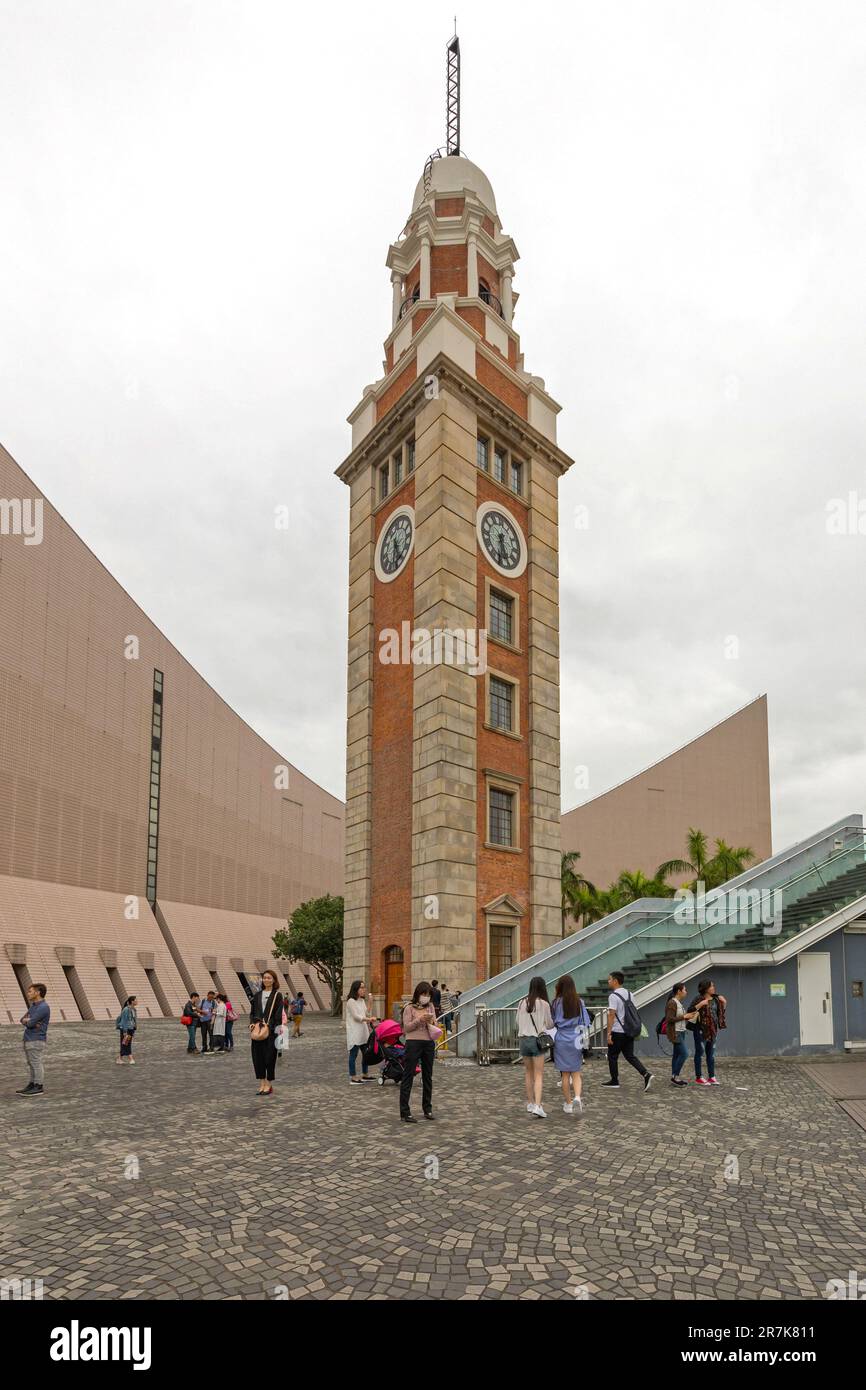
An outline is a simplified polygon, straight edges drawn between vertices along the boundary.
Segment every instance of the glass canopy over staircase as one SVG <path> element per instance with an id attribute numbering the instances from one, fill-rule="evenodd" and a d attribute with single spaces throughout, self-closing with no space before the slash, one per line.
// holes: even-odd
<path id="1" fill-rule="evenodd" d="M 458 1052 L 474 1052 L 475 1020 L 480 1010 L 513 1009 L 527 991 L 530 977 L 542 974 L 551 993 L 561 975 L 572 974 L 579 992 L 593 1010 L 608 1004 L 607 976 L 612 971 L 622 971 L 639 1007 L 666 993 L 675 977 L 689 976 L 708 963 L 759 966 L 796 952 L 799 937 L 826 922 L 828 932 L 866 913 L 866 842 L 861 816 L 852 816 L 758 865 L 705 896 L 686 894 L 675 899 L 642 899 L 577 932 L 461 995 L 458 1031 Z"/>

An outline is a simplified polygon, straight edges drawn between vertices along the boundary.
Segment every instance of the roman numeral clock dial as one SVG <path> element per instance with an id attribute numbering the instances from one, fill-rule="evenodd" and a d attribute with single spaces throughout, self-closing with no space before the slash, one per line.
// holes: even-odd
<path id="1" fill-rule="evenodd" d="M 523 532 L 518 522 L 506 508 L 498 503 L 486 502 L 477 511 L 477 535 L 479 544 L 486 558 L 497 572 L 506 577 L 517 577 L 525 571 L 527 560 L 527 547 Z"/>

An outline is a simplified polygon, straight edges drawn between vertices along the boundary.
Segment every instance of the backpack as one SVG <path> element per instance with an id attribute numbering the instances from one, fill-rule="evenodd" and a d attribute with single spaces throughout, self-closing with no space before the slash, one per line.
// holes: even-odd
<path id="1" fill-rule="evenodd" d="M 635 1039 L 641 1036 L 642 1026 L 639 1014 L 630 992 L 626 992 L 626 998 L 617 989 L 614 993 L 623 1000 L 623 1016 L 621 1022 L 622 1029 L 625 1036 Z"/>
<path id="2" fill-rule="evenodd" d="M 296 999 L 291 1002 L 289 1011 L 292 1017 L 302 1014 L 303 1010 L 302 1006 Z"/>
<path id="3" fill-rule="evenodd" d="M 378 1065 L 382 1060 L 382 1055 L 380 1049 L 379 1042 L 375 1030 L 371 1028 L 367 1041 L 362 1047 L 361 1057 L 363 1065 Z"/>

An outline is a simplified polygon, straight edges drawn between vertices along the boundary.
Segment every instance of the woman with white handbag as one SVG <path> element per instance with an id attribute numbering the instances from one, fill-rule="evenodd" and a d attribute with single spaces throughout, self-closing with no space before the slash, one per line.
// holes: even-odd
<path id="1" fill-rule="evenodd" d="M 283 1019 L 284 1001 L 275 974 L 267 969 L 262 976 L 262 987 L 252 999 L 249 1025 L 253 1066 L 259 1085 L 258 1096 L 273 1096 L 273 1084 L 277 1055 L 277 1032 L 284 1028 Z"/>

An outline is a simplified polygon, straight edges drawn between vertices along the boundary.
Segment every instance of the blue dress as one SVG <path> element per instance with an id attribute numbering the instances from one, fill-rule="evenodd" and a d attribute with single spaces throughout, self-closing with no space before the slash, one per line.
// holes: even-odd
<path id="1" fill-rule="evenodd" d="M 561 1072 L 579 1072 L 582 1068 L 582 1051 L 578 1029 L 589 1027 L 590 1020 L 584 1004 L 579 1014 L 569 1019 L 564 1018 L 562 999 L 555 999 L 552 1006 L 553 1022 L 557 1030 L 554 1042 L 553 1057 L 555 1068 Z"/>

